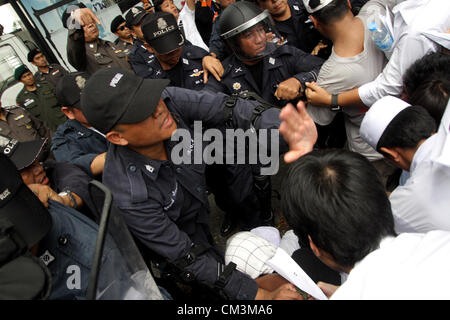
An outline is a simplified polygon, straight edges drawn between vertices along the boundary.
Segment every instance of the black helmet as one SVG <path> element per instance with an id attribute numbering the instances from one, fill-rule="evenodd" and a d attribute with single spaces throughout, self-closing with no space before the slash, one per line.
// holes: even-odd
<path id="1" fill-rule="evenodd" d="M 239 1 L 228 6 L 222 13 L 218 22 L 222 40 L 226 43 L 239 59 L 247 61 L 257 60 L 273 52 L 276 48 L 281 38 L 274 25 L 272 18 L 267 10 L 263 11 L 254 4 L 247 1 Z M 243 48 L 240 41 L 242 37 L 253 40 L 253 45 L 258 48 L 254 50 L 247 50 Z M 270 42 L 266 42 L 270 35 L 271 39 Z M 260 42 L 259 47 L 257 42 Z"/>

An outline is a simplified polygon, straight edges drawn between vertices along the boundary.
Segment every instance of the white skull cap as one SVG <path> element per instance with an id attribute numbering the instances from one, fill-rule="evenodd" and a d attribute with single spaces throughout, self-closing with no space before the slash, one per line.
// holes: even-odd
<path id="1" fill-rule="evenodd" d="M 400 99 L 390 96 L 385 96 L 373 104 L 366 113 L 360 127 L 360 137 L 376 150 L 377 145 L 382 135 L 387 127 L 391 122 L 401 111 L 410 106 L 411 105 Z"/>

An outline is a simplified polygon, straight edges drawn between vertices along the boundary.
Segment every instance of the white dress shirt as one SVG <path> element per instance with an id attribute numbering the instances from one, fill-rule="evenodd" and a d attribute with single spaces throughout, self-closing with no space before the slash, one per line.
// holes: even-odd
<path id="1" fill-rule="evenodd" d="M 399 186 L 391 193 L 390 198 L 395 224 L 395 228 L 398 233 L 405 232 L 426 232 L 437 229 L 444 230 L 450 230 L 450 135 L 449 131 L 450 127 L 450 102 L 447 106 L 437 133 L 428 138 L 418 149 L 414 155 L 410 170 L 410 177 L 403 186 Z"/>
<path id="2" fill-rule="evenodd" d="M 375 250 L 366 256 L 362 261 L 358 262 L 350 272 L 346 282 L 332 295 L 331 300 L 357 300 L 370 299 L 377 300 L 381 299 L 392 300 L 403 299 L 408 300 L 423 299 L 450 299 L 450 232 L 444 231 L 433 231 L 425 234 L 411 234 L 405 233 L 395 237 L 387 237 L 381 241 L 379 249 Z"/>
<path id="3" fill-rule="evenodd" d="M 407 0 L 393 7 L 394 47 L 392 53 L 387 54 L 389 61 L 380 75 L 373 81 L 362 86 L 358 90 L 359 96 L 365 105 L 370 106 L 381 98 L 388 95 L 395 96 L 400 96 L 403 84 L 402 76 L 410 65 L 428 53 L 435 52 L 439 49 L 439 44 L 445 46 L 449 46 L 449 41 L 444 41 L 450 36 L 446 33 L 450 26 L 450 1 L 446 0 Z"/>
<path id="4" fill-rule="evenodd" d="M 196 46 L 200 47 L 209 52 L 209 48 L 204 42 L 196 26 L 195 21 L 195 10 L 191 10 L 186 2 L 179 14 L 178 24 L 182 23 L 183 28 L 186 39 Z"/>

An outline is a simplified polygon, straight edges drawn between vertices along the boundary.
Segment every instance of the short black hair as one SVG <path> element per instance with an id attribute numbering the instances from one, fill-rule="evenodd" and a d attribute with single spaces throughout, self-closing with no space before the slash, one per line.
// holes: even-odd
<path id="1" fill-rule="evenodd" d="M 311 15 L 323 24 L 328 25 L 332 23 L 337 20 L 341 19 L 350 9 L 348 5 L 347 0 L 334 0 L 321 9 L 311 14 Z M 309 5 L 313 8 L 311 2 L 316 0 L 311 0 Z M 320 1 L 319 2 L 320 5 Z"/>
<path id="2" fill-rule="evenodd" d="M 394 223 L 391 206 L 378 172 L 368 160 L 360 154 L 338 148 L 337 150 L 316 150 L 302 157 L 292 164 L 283 183 L 281 208 L 288 224 L 299 238 L 301 246 L 309 246 L 308 234 L 317 247 L 332 255 L 336 263 L 346 267 L 352 266 L 378 247 L 381 239 L 387 236 L 395 236 Z"/>
<path id="3" fill-rule="evenodd" d="M 450 93 L 450 56 L 441 52 L 430 53 L 415 61 L 406 71 L 403 76 L 403 85 L 406 96 L 406 100 L 411 104 L 423 106 L 435 120 L 438 126 L 445 110 Z"/>
<path id="4" fill-rule="evenodd" d="M 406 108 L 399 113 L 397 115 L 389 124 L 384 131 L 379 140 L 377 146 L 377 151 L 383 153 L 380 149 L 383 147 L 388 148 L 392 148 L 396 147 L 408 149 L 415 148 L 421 140 L 429 138 L 436 130 L 436 126 L 435 122 L 426 109 L 420 106 L 412 106 Z"/>
<path id="5" fill-rule="evenodd" d="M 159 12 L 162 11 L 161 8 L 162 3 L 166 0 L 155 0 L 154 2 L 153 0 L 153 4 L 154 6 L 155 12 Z"/>
<path id="6" fill-rule="evenodd" d="M 412 104 L 419 105 L 425 108 L 434 119 L 437 127 L 439 126 L 449 100 L 450 92 L 450 80 L 449 75 L 441 72 L 436 72 L 432 74 L 411 93 L 407 98 L 408 102 Z"/>

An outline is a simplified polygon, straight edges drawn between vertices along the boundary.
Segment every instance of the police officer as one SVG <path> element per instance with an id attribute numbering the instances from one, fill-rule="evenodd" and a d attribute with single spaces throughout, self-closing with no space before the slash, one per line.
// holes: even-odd
<path id="1" fill-rule="evenodd" d="M 178 270 L 178 275 L 185 281 L 193 281 L 211 286 L 231 299 L 274 298 L 275 292 L 270 293 L 258 287 L 256 282 L 248 276 L 234 269 L 235 264 L 223 265 L 223 255 L 218 253 L 209 230 L 209 206 L 205 191 L 204 162 L 194 163 L 195 148 L 203 149 L 203 145 L 191 144 L 181 153 L 191 160 L 175 165 L 175 155 L 180 144 L 169 139 L 177 128 L 193 133 L 192 126 L 194 120 L 203 120 L 206 127 L 221 127 L 226 120 L 231 120 L 237 127 L 248 129 L 251 125 L 252 112 L 258 104 L 238 99 L 229 118 L 225 119 L 225 105 L 229 97 L 223 94 L 215 94 L 205 91 L 200 92 L 176 87 L 167 87 L 169 80 L 144 79 L 116 68 L 98 71 L 87 82 L 81 97 L 81 107 L 88 121 L 110 141 L 102 182 L 112 191 L 116 206 L 121 210 L 130 230 L 141 243 Z M 272 108 L 264 112 L 253 122 L 255 128 L 279 128 L 279 110 Z M 282 152 L 287 149 L 284 140 L 280 139 Z M 278 293 L 286 294 L 284 286 Z"/>
<path id="2" fill-rule="evenodd" d="M 158 12 L 145 18 L 142 24 L 142 28 L 145 39 L 155 54 L 156 58 L 150 65 L 147 74 L 137 74 L 145 78 L 160 79 L 170 79 L 170 85 L 195 90 L 200 90 L 204 88 L 203 77 L 202 60 L 208 53 L 200 47 L 186 44 L 182 33 L 178 28 L 175 18 L 172 14 L 164 12 Z M 213 164 L 206 168 L 208 186 L 214 194 L 216 203 L 226 214 L 220 231 L 223 236 L 227 236 L 241 222 L 241 228 L 248 230 L 261 225 L 258 215 L 259 209 L 254 197 L 250 193 L 252 188 L 247 185 L 251 182 L 251 174 L 249 179 L 248 171 L 252 169 L 247 165 L 219 165 Z M 232 219 L 238 211 L 240 219 Z"/>
<path id="3" fill-rule="evenodd" d="M 126 22 L 122 15 L 117 15 L 112 21 L 110 27 L 111 32 L 115 34 L 117 38 L 114 42 L 115 48 L 122 50 L 122 54 L 128 55 L 133 44 L 133 39 L 131 31 L 126 24 Z"/>
<path id="4" fill-rule="evenodd" d="M 44 54 L 37 48 L 35 48 L 28 53 L 27 58 L 29 62 L 30 62 L 38 68 L 38 71 L 34 75 L 35 80 L 38 82 L 46 81 L 50 83 L 55 87 L 60 79 L 69 72 L 59 64 L 49 64 Z"/>
<path id="5" fill-rule="evenodd" d="M 55 95 L 55 87 L 48 82 L 44 81 L 36 83 L 33 75 L 25 65 L 21 65 L 15 69 L 14 76 L 16 80 L 23 83 L 24 87 L 17 96 L 17 105 L 22 107 L 35 117 L 41 120 L 51 132 L 55 131 L 57 127 L 65 121 L 65 116 L 61 111 Z"/>
<path id="6" fill-rule="evenodd" d="M 127 70 L 131 70 L 127 58 L 122 49 L 117 48 L 113 43 L 99 38 L 99 32 L 97 24 L 100 22 L 93 12 L 82 4 L 69 6 L 62 18 L 64 26 L 68 28 L 68 35 L 67 54 L 69 62 L 79 71 L 84 71 L 90 74 L 94 73 L 102 68 L 116 66 Z"/>
<path id="7" fill-rule="evenodd" d="M 298 99 L 302 95 L 305 88 L 305 82 L 311 82 L 316 80 L 323 60 L 288 45 L 279 45 L 265 40 L 268 33 L 276 42 L 280 41 L 281 37 L 277 32 L 272 23 L 268 11 L 263 12 L 255 5 L 246 1 L 234 3 L 227 7 L 221 15 L 219 25 L 222 38 L 234 54 L 223 61 L 224 73 L 220 82 L 211 76 L 204 88 L 214 91 L 218 91 L 230 94 L 246 91 L 255 92 L 269 103 L 282 107 L 290 100 Z"/>
<path id="8" fill-rule="evenodd" d="M 93 177 L 100 179 L 104 166 L 107 147 L 107 142 L 104 136 L 93 128 L 87 121 L 80 109 L 80 98 L 81 92 L 89 76 L 85 73 L 81 72 L 74 72 L 63 77 L 56 88 L 56 94 L 58 101 L 61 105 L 61 109 L 68 119 L 65 123 L 59 126 L 53 136 L 51 149 L 57 162 L 66 162 L 78 165 L 88 174 Z"/>
<path id="9" fill-rule="evenodd" d="M 33 116 L 21 107 L 14 106 L 2 107 L 0 101 L 0 134 L 10 137 L 19 141 L 27 141 L 50 138 L 51 136 L 49 129 L 45 126 L 43 122 Z"/>
<path id="10" fill-rule="evenodd" d="M 147 75 L 149 66 L 155 59 L 154 54 L 147 49 L 143 35 L 141 27 L 143 20 L 149 13 L 141 7 L 137 6 L 132 8 L 127 12 L 125 16 L 126 24 L 132 32 L 134 40 L 133 45 L 130 50 L 128 58 L 131 66 L 134 72 L 138 75 L 143 76 Z"/>
<path id="11" fill-rule="evenodd" d="M 305 87 L 305 82 L 316 80 L 323 60 L 288 45 L 277 45 L 281 38 L 272 24 L 268 11 L 263 12 L 255 5 L 246 1 L 230 4 L 222 13 L 218 22 L 222 39 L 234 53 L 222 62 L 225 71 L 220 82 L 213 77 L 210 77 L 204 89 L 231 94 L 247 91 L 254 92 L 270 104 L 282 107 L 290 100 L 298 99 Z M 261 218 L 265 221 L 270 221 L 274 218 L 271 206 L 271 185 L 270 176 L 260 175 L 260 169 L 259 165 L 253 165 L 253 177 L 255 188 L 261 203 Z M 268 33 L 277 43 L 266 41 Z"/>
<path id="12" fill-rule="evenodd" d="M 157 12 L 150 15 L 143 20 L 142 29 L 145 40 L 155 55 L 156 59 L 149 63 L 146 72 L 138 73 L 138 75 L 144 78 L 161 79 L 170 79 L 170 85 L 195 90 L 203 89 L 203 76 L 202 59 L 209 53 L 203 49 L 194 45 L 186 44 L 182 33 L 179 29 L 175 18 L 171 13 L 163 12 Z"/>

